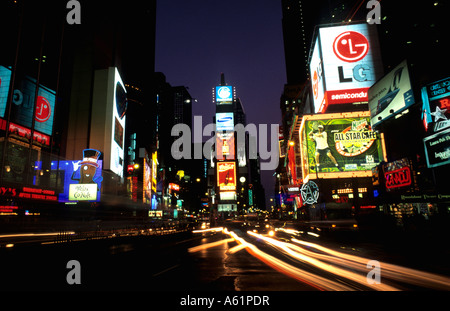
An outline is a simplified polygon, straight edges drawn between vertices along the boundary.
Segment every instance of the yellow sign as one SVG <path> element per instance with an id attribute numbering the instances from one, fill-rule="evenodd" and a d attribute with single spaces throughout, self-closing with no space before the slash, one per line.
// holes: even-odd
<path id="1" fill-rule="evenodd" d="M 97 200 L 97 191 L 98 191 L 96 183 L 92 183 L 90 184 L 70 184 L 69 187 L 69 201 L 93 201 Z"/>

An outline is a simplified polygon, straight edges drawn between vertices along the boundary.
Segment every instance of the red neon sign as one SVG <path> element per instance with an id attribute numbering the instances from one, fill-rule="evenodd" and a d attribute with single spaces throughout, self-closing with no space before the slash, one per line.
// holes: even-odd
<path id="1" fill-rule="evenodd" d="M 440 100 L 439 99 L 440 105 L 440 107 L 441 109 L 448 108 L 446 109 L 450 108 L 450 98 L 445 98 Z"/>
<path id="2" fill-rule="evenodd" d="M 402 167 L 402 168 L 392 171 L 386 172 L 385 174 L 386 184 L 386 188 L 390 189 L 402 187 L 411 185 L 411 172 L 409 167 Z"/>
<path id="3" fill-rule="evenodd" d="M 50 190 L 38 188 L 24 187 L 20 190 L 16 188 L 4 187 L 0 187 L 0 196 L 20 197 L 18 198 L 34 199 L 50 201 L 57 201 L 58 199 L 54 190 Z"/>
<path id="4" fill-rule="evenodd" d="M 31 130 L 25 127 L 16 124 L 12 122 L 10 122 L 9 127 L 9 133 L 11 133 L 25 138 L 30 139 L 31 135 Z M 33 140 L 43 145 L 51 146 L 50 145 L 50 136 L 44 134 L 34 130 L 33 135 Z M 5 130 L 6 130 L 6 125 L 7 121 L 2 119 L 0 119 L 0 129 Z"/>
<path id="5" fill-rule="evenodd" d="M 180 190 L 180 186 L 177 184 L 173 183 L 169 183 L 169 189 L 176 191 L 179 191 Z"/>

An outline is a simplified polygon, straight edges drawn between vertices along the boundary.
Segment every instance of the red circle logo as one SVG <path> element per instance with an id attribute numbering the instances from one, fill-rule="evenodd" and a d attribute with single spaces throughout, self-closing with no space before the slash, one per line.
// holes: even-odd
<path id="1" fill-rule="evenodd" d="M 314 71 L 313 76 L 312 82 L 313 86 L 313 93 L 315 98 L 317 99 L 318 97 L 318 76 L 317 71 Z"/>
<path id="2" fill-rule="evenodd" d="M 41 96 L 38 96 L 37 101 L 36 109 L 35 120 L 39 122 L 43 122 L 47 121 L 50 117 L 51 113 L 51 110 L 50 105 L 47 99 Z"/>
<path id="3" fill-rule="evenodd" d="M 333 44 L 333 50 L 336 56 L 341 60 L 347 62 L 354 62 L 358 61 L 362 59 L 367 55 L 369 48 L 369 43 L 366 37 L 361 34 L 357 32 L 352 31 L 348 31 L 343 33 L 336 37 Z"/>

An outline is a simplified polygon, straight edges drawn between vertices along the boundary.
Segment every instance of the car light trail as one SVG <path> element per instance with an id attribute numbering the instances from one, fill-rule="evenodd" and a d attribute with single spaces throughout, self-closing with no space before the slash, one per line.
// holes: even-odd
<path id="1" fill-rule="evenodd" d="M 224 230 L 224 233 L 228 234 L 234 238 L 239 243 L 252 255 L 278 271 L 291 277 L 307 284 L 319 290 L 346 291 L 350 291 L 354 289 L 341 283 L 328 279 L 293 266 L 281 260 L 262 251 L 253 244 L 236 235 L 236 233 L 232 231 Z"/>
<path id="2" fill-rule="evenodd" d="M 69 232 L 57 232 L 39 233 L 26 233 L 10 234 L 0 235 L 0 238 L 23 237 L 28 237 L 47 236 L 56 236 L 62 234 L 75 234 L 75 232 L 71 231 Z"/>
<path id="3" fill-rule="evenodd" d="M 415 285 L 427 287 L 442 290 L 450 290 L 450 278 L 443 276 L 397 265 L 381 262 L 381 274 L 383 278 L 392 279 L 397 281 L 404 282 Z M 366 264 L 370 259 L 344 253 L 327 248 L 317 244 L 299 240 L 293 237 L 290 241 L 306 246 L 317 249 L 318 250 L 330 254 L 331 256 L 320 254 L 303 249 L 303 252 L 308 252 L 308 254 L 317 258 L 340 263 L 341 264 L 353 269 L 357 269 L 361 271 L 367 271 Z"/>
<path id="4" fill-rule="evenodd" d="M 214 227 L 216 228 L 211 228 L 195 230 L 191 231 L 194 233 L 198 233 L 211 232 L 218 232 L 223 231 L 223 227 Z"/>
<path id="5" fill-rule="evenodd" d="M 205 244 L 202 244 L 188 249 L 188 252 L 193 253 L 193 252 L 197 252 L 202 250 L 217 246 L 226 243 L 235 241 L 234 240 L 234 238 L 230 238 L 226 239 L 223 239 L 218 241 Z"/>
<path id="6" fill-rule="evenodd" d="M 338 267 L 327 264 L 316 259 L 312 256 L 310 256 L 299 247 L 290 243 L 283 242 L 258 234 L 248 231 L 248 234 L 264 241 L 276 247 L 292 257 L 306 263 L 323 270 L 339 276 L 344 277 L 350 280 L 371 288 L 375 290 L 390 291 L 398 290 L 397 288 L 384 284 L 369 284 L 365 275 L 361 275 Z"/>

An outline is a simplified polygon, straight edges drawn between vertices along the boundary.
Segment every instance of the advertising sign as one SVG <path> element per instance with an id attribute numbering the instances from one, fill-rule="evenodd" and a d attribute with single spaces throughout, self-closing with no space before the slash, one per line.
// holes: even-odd
<path id="1" fill-rule="evenodd" d="M 156 151 L 152 153 L 152 172 L 151 177 L 151 188 L 154 194 L 157 190 L 157 168 L 158 164 L 157 157 L 157 151 Z"/>
<path id="2" fill-rule="evenodd" d="M 409 161 L 406 157 L 402 159 L 387 163 L 383 166 L 385 181 L 386 190 L 388 191 L 409 186 L 412 184 L 412 177 L 410 165 Z"/>
<path id="3" fill-rule="evenodd" d="M 234 131 L 234 116 L 232 112 L 229 112 L 225 113 L 216 113 L 216 131 Z"/>
<path id="4" fill-rule="evenodd" d="M 312 88 L 313 100 L 316 113 L 323 110 L 324 106 L 324 92 L 325 94 L 324 86 L 323 71 L 322 62 L 319 43 L 319 38 L 317 38 L 314 47 L 310 62 L 310 68 Z"/>
<path id="5" fill-rule="evenodd" d="M 127 105 L 126 90 L 118 71 L 114 66 L 104 70 L 97 70 L 95 74 L 91 128 L 90 135 L 90 145 L 95 146 L 104 152 L 104 169 L 110 170 L 119 176 L 123 178 L 124 155 L 126 111 Z"/>
<path id="6" fill-rule="evenodd" d="M 430 123 L 433 123 L 432 131 L 436 132 L 450 127 L 450 106 L 450 77 L 442 80 L 437 81 L 422 88 L 423 113 L 422 118 L 424 121 L 425 128 L 428 130 Z"/>
<path id="7" fill-rule="evenodd" d="M 101 155 L 99 151 L 92 149 L 85 149 L 83 152 L 83 160 L 67 161 L 52 161 L 51 166 L 52 172 L 57 171 L 59 176 L 61 176 L 61 186 L 63 186 L 63 192 L 59 194 L 58 201 L 61 202 L 81 201 L 85 200 L 90 201 L 100 201 L 100 196 L 101 184 L 103 180 L 102 173 L 102 167 L 103 161 L 99 159 Z"/>
<path id="8" fill-rule="evenodd" d="M 69 201 L 96 201 L 97 199 L 97 184 L 70 184 L 69 187 Z"/>
<path id="9" fill-rule="evenodd" d="M 358 116 L 352 117 L 348 113 L 346 118 L 344 114 L 324 114 L 315 117 L 304 115 L 304 122 L 301 128 L 301 151 L 304 161 L 302 167 L 304 177 L 311 173 L 315 173 L 309 178 L 314 178 L 316 173 L 338 173 L 343 176 L 345 172 L 369 171 L 383 160 L 383 154 L 381 142 L 376 132 L 371 129 L 370 122 L 370 117 Z M 325 119 L 316 119 L 319 116 Z"/>
<path id="10" fill-rule="evenodd" d="M 11 74 L 11 70 L 5 67 L 1 66 L 0 67 L 0 117 L 3 118 L 5 114 L 6 107 L 8 98 L 10 84 Z"/>
<path id="11" fill-rule="evenodd" d="M 218 212 L 228 212 L 237 211 L 237 204 L 218 204 Z"/>
<path id="12" fill-rule="evenodd" d="M 147 204 L 151 204 L 151 182 L 152 180 L 151 175 L 152 171 L 151 166 L 151 161 L 147 161 L 147 157 L 148 156 L 144 157 L 144 162 L 143 183 L 143 203 Z"/>
<path id="13" fill-rule="evenodd" d="M 36 103 L 35 102 L 36 84 L 36 80 L 30 77 L 26 76 L 20 83 L 18 88 L 13 91 L 12 102 L 10 116 L 10 121 L 14 122 L 31 129 L 33 117 L 35 121 L 34 126 L 35 130 L 48 135 L 52 135 L 54 112 L 56 99 L 55 92 L 41 85 L 39 87 Z M 0 117 L 4 118 L 9 90 L 11 73 L 10 69 L 0 66 Z M 34 113 L 33 110 L 35 104 L 36 104 L 36 109 Z"/>
<path id="14" fill-rule="evenodd" d="M 216 104 L 220 105 L 223 104 L 231 104 L 233 101 L 233 93 L 232 86 L 216 86 L 215 90 Z"/>
<path id="15" fill-rule="evenodd" d="M 217 162 L 217 187 L 218 185 L 220 191 L 232 191 L 236 190 L 236 169 L 235 162 Z"/>
<path id="16" fill-rule="evenodd" d="M 447 129 L 425 138 L 424 137 L 424 142 L 425 152 L 427 163 L 428 168 L 431 168 L 440 166 L 445 165 L 450 163 L 450 129 Z"/>
<path id="17" fill-rule="evenodd" d="M 360 102 L 368 102 L 368 90 L 382 74 L 383 67 L 382 65 L 376 28 L 366 23 L 339 26 L 327 27 L 319 27 L 319 32 L 310 62 L 310 66 L 315 108 L 315 112 L 325 112 L 327 105 Z M 323 83 L 324 90 L 322 90 L 321 79 Z"/>
<path id="18" fill-rule="evenodd" d="M 216 158 L 219 160 L 234 160 L 235 158 L 235 145 L 234 132 L 226 132 L 222 133 L 218 132 L 217 134 L 216 132 Z"/>
<path id="19" fill-rule="evenodd" d="M 220 192 L 220 200 L 236 200 L 237 196 L 235 191 L 224 191 Z"/>
<path id="20" fill-rule="evenodd" d="M 408 66 L 406 60 L 401 63 L 369 89 L 369 106 L 371 117 L 371 122 L 372 126 L 376 126 L 379 123 L 387 119 L 404 110 L 415 103 L 409 75 Z"/>

